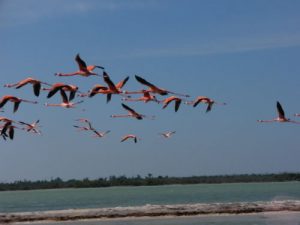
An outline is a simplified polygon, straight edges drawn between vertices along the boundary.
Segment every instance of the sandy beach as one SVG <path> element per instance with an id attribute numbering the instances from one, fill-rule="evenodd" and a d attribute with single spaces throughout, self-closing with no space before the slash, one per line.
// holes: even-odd
<path id="1" fill-rule="evenodd" d="M 37 221 L 75 221 L 87 219 L 118 219 L 131 217 L 132 218 L 153 217 L 172 216 L 180 216 L 219 215 L 241 215 L 257 213 L 288 212 L 295 212 L 300 213 L 300 201 L 272 201 L 268 202 L 254 202 L 232 203 L 222 203 L 200 204 L 187 204 L 165 205 L 149 205 L 130 207 L 99 208 L 97 209 L 75 209 L 32 212 L 8 213 L 0 213 L 0 223 L 32 222 Z"/>

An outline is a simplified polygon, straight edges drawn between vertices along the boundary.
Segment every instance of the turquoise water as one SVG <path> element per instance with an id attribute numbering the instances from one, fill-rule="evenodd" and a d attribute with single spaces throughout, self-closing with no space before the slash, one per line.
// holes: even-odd
<path id="1" fill-rule="evenodd" d="M 0 212 L 23 212 L 51 210 L 96 208 L 126 206 L 136 206 L 150 204 L 179 204 L 227 202 L 249 202 L 260 201 L 283 200 L 300 200 L 300 182 L 283 182 L 281 183 L 248 183 L 226 184 L 209 184 L 187 185 L 152 186 L 132 187 L 89 188 L 79 189 L 33 190 L 35 191 L 14 191 L 0 192 Z"/>

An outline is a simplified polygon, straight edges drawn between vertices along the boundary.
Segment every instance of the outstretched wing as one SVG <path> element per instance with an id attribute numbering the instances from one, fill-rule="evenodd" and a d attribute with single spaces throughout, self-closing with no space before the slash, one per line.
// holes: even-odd
<path id="1" fill-rule="evenodd" d="M 136 113 L 133 109 L 123 103 L 122 102 L 122 107 L 131 113 Z"/>
<path id="2" fill-rule="evenodd" d="M 181 100 L 176 100 L 175 103 L 175 112 L 177 112 L 181 103 Z"/>
<path id="3" fill-rule="evenodd" d="M 277 106 L 276 104 L 277 108 L 278 114 L 280 118 L 284 118 L 285 116 L 285 114 L 283 109 L 280 103 L 277 101 Z"/>
<path id="4" fill-rule="evenodd" d="M 129 76 L 126 77 L 126 78 L 118 83 L 117 82 L 116 88 L 120 89 L 121 88 L 124 86 L 129 79 Z"/>
<path id="5" fill-rule="evenodd" d="M 147 81 L 143 78 L 136 75 L 135 76 L 136 80 L 142 84 L 147 86 L 151 88 L 158 88 L 156 86 L 151 83 Z"/>
<path id="6" fill-rule="evenodd" d="M 87 70 L 87 66 L 85 62 L 80 58 L 79 54 L 78 53 L 75 58 L 75 59 L 78 64 L 80 70 Z"/>
<path id="7" fill-rule="evenodd" d="M 69 102 L 68 99 L 67 94 L 66 96 L 65 90 L 64 92 L 61 88 L 60 91 L 60 92 L 62 99 L 62 100 L 64 103 L 68 103 Z"/>
<path id="8" fill-rule="evenodd" d="M 141 120 L 143 119 L 141 115 L 128 106 L 123 103 L 122 104 L 123 108 L 130 112 L 136 119 Z"/>
<path id="9" fill-rule="evenodd" d="M 152 91 L 157 93 L 161 95 L 167 95 L 168 93 L 169 92 L 163 89 L 159 88 L 151 83 L 140 77 L 136 75 L 135 76 L 136 80 L 142 84 L 147 86 L 150 87 L 150 88 Z"/>
<path id="10" fill-rule="evenodd" d="M 111 80 L 108 74 L 104 71 L 103 74 L 103 78 L 104 80 L 107 84 L 111 90 L 118 92 L 118 91 L 115 85 Z"/>

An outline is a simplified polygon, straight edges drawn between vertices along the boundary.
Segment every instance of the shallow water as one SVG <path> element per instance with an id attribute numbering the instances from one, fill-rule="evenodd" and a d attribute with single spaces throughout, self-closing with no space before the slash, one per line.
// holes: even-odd
<path id="1" fill-rule="evenodd" d="M 225 184 L 208 184 L 186 185 L 153 186 L 131 187 L 90 188 L 76 189 L 37 190 L 31 191 L 14 191 L 0 192 L 0 212 L 26 212 L 52 210 L 97 208 L 127 206 L 139 206 L 149 204 L 156 204 L 160 205 L 173 204 L 211 203 L 247 202 L 281 200 L 300 200 L 300 182 L 277 182 L 273 183 L 247 183 Z"/>

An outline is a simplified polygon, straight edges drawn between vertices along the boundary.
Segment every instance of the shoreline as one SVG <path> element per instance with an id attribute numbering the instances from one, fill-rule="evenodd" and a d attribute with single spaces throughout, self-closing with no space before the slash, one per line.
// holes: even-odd
<path id="1" fill-rule="evenodd" d="M 212 214 L 202 215 L 180 216 L 162 216 L 152 217 L 148 216 L 138 217 L 133 217 L 111 218 L 106 218 L 84 219 L 74 220 L 62 221 L 58 221 L 48 220 L 38 221 L 16 222 L 11 224 L 21 225 L 25 225 L 29 224 L 32 225 L 36 224 L 40 225 L 41 223 L 45 224 L 54 225 L 60 224 L 65 222 L 66 224 L 73 223 L 84 223 L 103 222 L 107 223 L 112 222 L 116 222 L 139 221 L 143 221 L 160 220 L 165 221 L 163 220 L 182 219 L 199 219 L 204 220 L 216 218 L 214 219 L 225 219 L 233 217 L 237 217 L 241 218 L 248 217 L 263 217 L 267 219 L 270 218 L 279 218 L 283 220 L 288 217 L 293 219 L 294 217 L 300 218 L 300 211 L 277 211 L 275 212 L 260 212 L 252 213 L 230 214 Z"/>
<path id="2" fill-rule="evenodd" d="M 156 218 L 160 217 L 197 216 L 235 215 L 247 215 L 260 213 L 283 212 L 300 212 L 300 200 L 289 200 L 285 201 L 254 202 L 224 203 L 212 203 L 206 204 L 202 203 L 192 204 L 158 205 L 150 205 L 127 207 L 101 208 L 91 209 L 74 209 L 62 210 L 44 211 L 30 212 L 8 213 L 0 213 L 0 222 L 5 224 L 9 223 L 26 222 L 51 222 L 74 221 L 100 219 L 107 219 L 138 218 Z"/>

